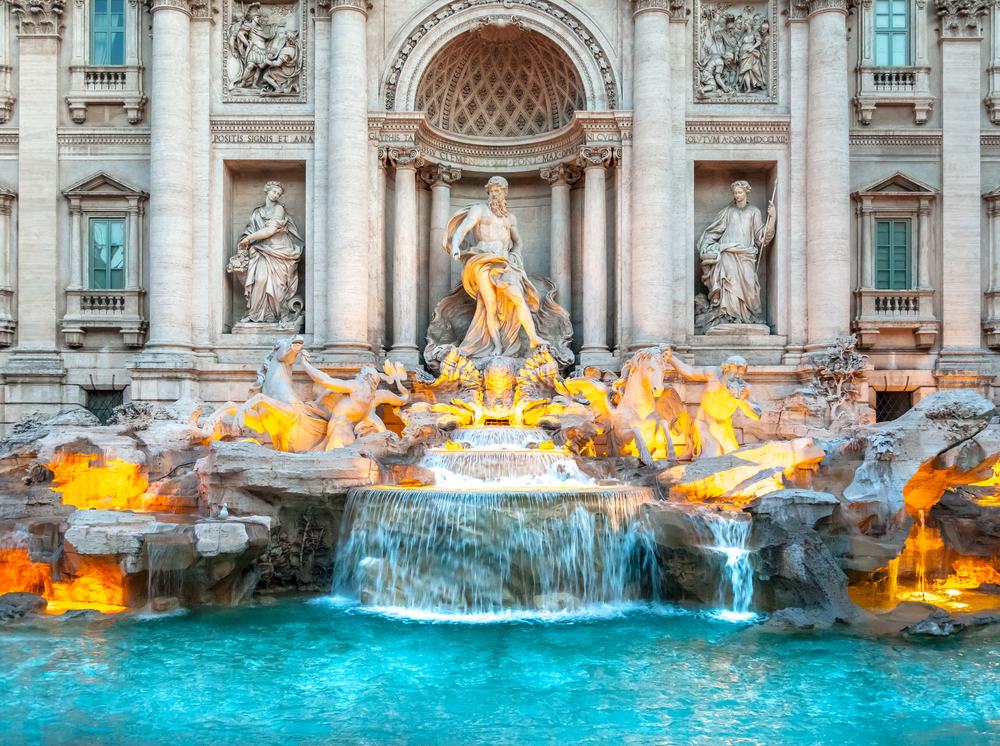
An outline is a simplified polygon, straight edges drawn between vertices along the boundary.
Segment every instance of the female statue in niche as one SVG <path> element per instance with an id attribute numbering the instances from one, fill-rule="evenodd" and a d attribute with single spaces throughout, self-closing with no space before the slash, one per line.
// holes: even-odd
<path id="1" fill-rule="evenodd" d="M 303 240 L 284 208 L 278 201 L 285 191 L 281 182 L 271 181 L 265 185 L 266 202 L 254 210 L 238 244 L 239 250 L 230 261 L 227 271 L 234 274 L 243 284 L 247 310 L 240 322 L 271 323 L 288 323 L 296 320 L 301 310 L 301 302 L 293 304 L 298 288 L 298 264 L 304 248 L 294 242 Z M 290 305 L 298 305 L 298 309 L 291 309 Z"/>
<path id="2" fill-rule="evenodd" d="M 761 253 L 774 237 L 775 209 L 773 202 L 768 203 L 766 223 L 759 209 L 747 203 L 750 187 L 747 181 L 739 180 L 732 183 L 733 202 L 722 209 L 713 223 L 706 228 L 698 243 L 698 250 L 702 265 L 702 280 L 709 290 L 708 299 L 716 324 L 725 322 L 748 324 L 764 323 L 757 270 Z"/>

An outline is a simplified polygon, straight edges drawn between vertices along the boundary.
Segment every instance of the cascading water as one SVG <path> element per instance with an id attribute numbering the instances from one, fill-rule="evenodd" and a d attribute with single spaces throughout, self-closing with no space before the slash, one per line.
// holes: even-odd
<path id="1" fill-rule="evenodd" d="M 654 499 L 649 488 L 620 485 L 602 486 L 581 471 L 567 451 L 555 449 L 542 431 L 509 427 L 455 430 L 452 442 L 464 444 L 461 450 L 430 449 L 420 464 L 435 471 L 437 485 L 425 488 L 354 488 L 349 495 L 335 566 L 334 592 L 359 598 L 364 605 L 438 613 L 491 614 L 513 610 L 566 611 L 585 605 L 635 600 L 649 595 L 654 558 L 652 538 L 645 524 L 642 506 Z M 538 450 L 526 448 L 533 442 L 548 447 Z"/>
<path id="2" fill-rule="evenodd" d="M 724 559 L 720 583 L 716 595 L 717 602 L 724 605 L 727 592 L 731 592 L 733 599 L 732 609 L 725 612 L 725 617 L 735 619 L 748 618 L 754 615 L 749 611 L 753 592 L 753 572 L 749 557 L 748 541 L 751 533 L 752 523 L 749 516 L 742 514 L 733 514 L 720 512 L 702 513 L 710 542 L 702 547 Z"/>
<path id="3" fill-rule="evenodd" d="M 147 554 L 148 577 L 147 582 L 147 598 L 149 603 L 158 598 L 175 598 L 181 601 L 186 567 L 190 564 L 193 558 L 190 543 L 185 536 L 170 534 L 146 536 L 145 546 Z"/>

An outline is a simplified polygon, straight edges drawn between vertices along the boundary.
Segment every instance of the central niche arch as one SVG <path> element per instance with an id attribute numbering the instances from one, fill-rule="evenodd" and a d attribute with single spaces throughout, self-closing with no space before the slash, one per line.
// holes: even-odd
<path id="1" fill-rule="evenodd" d="M 571 122 L 574 111 L 586 108 L 586 95 L 580 74 L 563 49 L 549 38 L 520 24 L 499 22 L 485 25 L 454 38 L 434 55 L 419 82 L 415 98 L 416 109 L 425 111 L 429 123 L 442 130 L 464 136 L 487 138 L 510 138 L 535 136 L 559 129 Z"/>

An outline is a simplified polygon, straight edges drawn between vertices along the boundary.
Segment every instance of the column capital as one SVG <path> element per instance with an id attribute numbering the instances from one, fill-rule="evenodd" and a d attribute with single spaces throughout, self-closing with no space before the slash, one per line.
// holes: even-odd
<path id="1" fill-rule="evenodd" d="M 13 203 L 16 199 L 18 195 L 14 191 L 2 188 L 0 188 L 0 215 L 11 215 Z"/>
<path id="2" fill-rule="evenodd" d="M 611 164 L 615 154 L 614 148 L 608 147 L 595 148 L 587 147 L 581 147 L 576 160 L 576 164 L 586 170 L 592 168 L 604 168 Z"/>
<path id="3" fill-rule="evenodd" d="M 793 0 L 791 8 L 792 12 L 791 15 L 792 19 L 810 17 L 821 12 L 832 11 L 843 12 L 846 16 L 850 10 L 858 5 L 858 0 Z"/>
<path id="4" fill-rule="evenodd" d="M 677 18 L 685 18 L 689 12 L 687 8 L 687 0 L 631 0 L 633 11 L 633 18 L 644 12 L 653 11 L 665 12 L 672 17 Z"/>
<path id="5" fill-rule="evenodd" d="M 61 28 L 61 19 L 65 6 L 65 0 L 10 0 L 11 11 L 18 16 L 19 24 L 19 34 L 23 36 L 60 36 Z"/>
<path id="6" fill-rule="evenodd" d="M 941 22 L 941 40 L 958 39 L 977 40 L 981 38 L 980 19 L 988 10 L 991 3 L 986 0 L 936 0 L 935 7 Z"/>
<path id="7" fill-rule="evenodd" d="M 143 0 L 143 3 L 148 9 L 151 14 L 157 11 L 167 9 L 179 11 L 189 15 L 193 15 L 192 8 L 192 4 L 191 0 Z"/>
<path id="8" fill-rule="evenodd" d="M 460 169 L 440 164 L 431 164 L 421 170 L 419 175 L 424 182 L 430 187 L 441 186 L 449 186 L 462 178 L 462 173 Z"/>
<path id="9" fill-rule="evenodd" d="M 541 178 L 547 182 L 552 187 L 559 185 L 570 185 L 576 182 L 580 177 L 580 172 L 574 165 L 566 163 L 560 163 L 553 166 L 548 166 L 541 169 L 540 174 Z"/>
<path id="10" fill-rule="evenodd" d="M 317 0 L 317 7 L 320 12 L 326 11 L 330 15 L 339 10 L 356 10 L 360 12 L 367 18 L 368 14 L 368 10 L 370 6 L 366 0 Z"/>
<path id="11" fill-rule="evenodd" d="M 416 170 L 424 165 L 424 161 L 418 148 L 407 148 L 399 149 L 390 147 L 387 151 L 389 161 L 394 165 L 397 170 L 402 169 L 411 169 Z"/>

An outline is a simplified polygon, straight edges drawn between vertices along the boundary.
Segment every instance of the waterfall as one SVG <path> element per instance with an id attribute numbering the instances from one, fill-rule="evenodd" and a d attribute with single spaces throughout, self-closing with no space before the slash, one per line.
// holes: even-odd
<path id="1" fill-rule="evenodd" d="M 703 515 L 710 543 L 704 544 L 703 548 L 725 559 L 722 569 L 721 578 L 716 595 L 717 603 L 724 604 L 728 592 L 732 593 L 733 601 L 732 608 L 725 613 L 728 618 L 739 619 L 751 617 L 750 607 L 753 591 L 753 572 L 749 557 L 749 550 L 747 546 L 752 527 L 750 517 L 744 514 L 732 514 L 717 512 L 704 512 Z"/>
<path id="2" fill-rule="evenodd" d="M 145 542 L 148 569 L 147 588 L 147 600 L 150 604 L 157 598 L 176 598 L 180 601 L 182 594 L 186 568 L 190 563 L 191 548 L 189 539 L 182 535 L 162 534 L 147 536 Z"/>
<path id="3" fill-rule="evenodd" d="M 357 597 L 366 605 L 436 612 L 478 614 L 518 609 L 545 611 L 573 610 L 583 605 L 638 600 L 648 588 L 654 560 L 652 540 L 643 520 L 642 505 L 654 498 L 648 488 L 622 486 L 611 488 L 580 488 L 567 491 L 538 488 L 508 489 L 470 493 L 464 490 L 379 488 L 354 488 L 348 499 L 335 567 L 334 592 Z"/>

